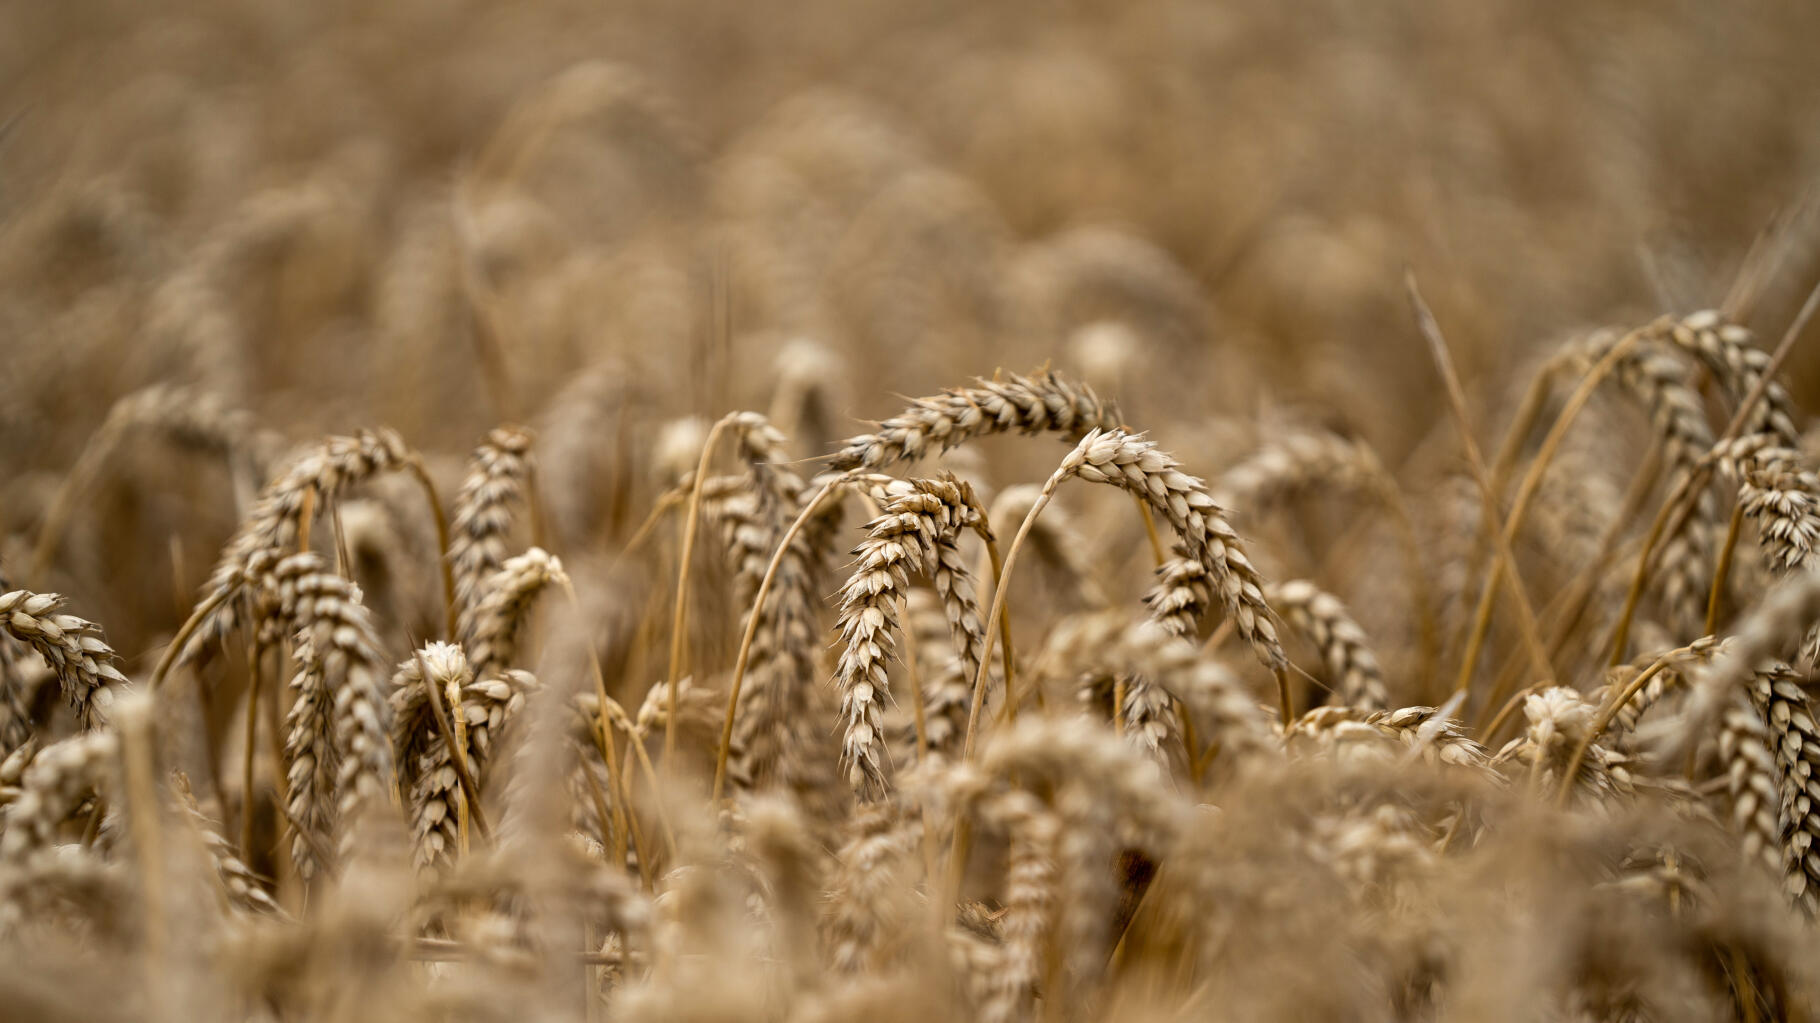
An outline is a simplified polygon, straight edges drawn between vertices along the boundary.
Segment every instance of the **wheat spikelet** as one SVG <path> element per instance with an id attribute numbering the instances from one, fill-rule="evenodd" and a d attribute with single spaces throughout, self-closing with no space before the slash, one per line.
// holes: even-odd
<path id="1" fill-rule="evenodd" d="M 823 918 L 823 934 L 834 969 L 851 973 L 867 969 L 890 950 L 892 936 L 905 921 L 910 908 L 906 903 L 907 890 L 902 884 L 909 877 L 917 836 L 914 823 L 891 804 L 881 802 L 862 805 L 848 821 L 846 839 L 837 851 Z"/>
<path id="2" fill-rule="evenodd" d="M 1739 499 L 1745 515 L 1759 523 L 1759 541 L 1774 573 L 1783 573 L 1809 567 L 1820 542 L 1820 477 L 1805 471 L 1766 469 L 1749 472 L 1740 488 Z"/>
<path id="3" fill-rule="evenodd" d="M 982 752 L 977 773 L 962 772 L 950 782 L 963 809 L 1001 785 L 1038 794 L 1051 793 L 1049 805 L 1062 824 L 1054 850 L 1061 869 L 1056 937 L 1073 992 L 1091 991 L 1092 980 L 1104 965 L 1110 942 L 1108 923 L 1116 910 L 1118 895 L 1110 865 L 1121 841 L 1159 855 L 1170 849 L 1187 824 L 1188 806 L 1159 781 L 1156 764 L 1104 727 L 1085 718 L 1052 718 L 1030 715 L 995 735 Z"/>
<path id="4" fill-rule="evenodd" d="M 472 672 L 459 647 L 449 643 L 430 643 L 411 659 L 401 662 L 393 676 L 390 702 L 393 713 L 392 740 L 398 763 L 400 788 L 407 794 L 407 809 L 411 820 L 418 866 L 446 863 L 458 845 L 458 802 L 462 797 L 450 753 L 437 724 L 431 699 L 445 700 L 473 682 Z M 428 690 L 429 685 L 437 687 L 434 697 Z"/>
<path id="5" fill-rule="evenodd" d="M 74 919 L 92 927 L 91 936 L 115 948 L 129 948 L 137 930 L 131 926 L 136 893 L 124 864 L 105 861 L 93 851 L 72 845 L 37 849 L 0 868 L 0 933 L 16 943 L 25 924 Z"/>
<path id="6" fill-rule="evenodd" d="M 1470 738 L 1456 720 L 1442 716 L 1439 708 L 1417 707 L 1369 711 L 1349 706 L 1331 705 L 1316 707 L 1300 717 L 1286 729 L 1285 740 L 1291 750 L 1311 748 L 1332 752 L 1353 743 L 1375 748 L 1387 741 L 1403 752 L 1415 752 L 1431 762 L 1477 770 L 1488 768 L 1492 756 L 1481 744 Z"/>
<path id="7" fill-rule="evenodd" d="M 126 681 L 112 663 L 117 658 L 94 623 L 60 612 L 67 602 L 58 594 L 37 594 L 22 589 L 0 594 L 0 628 L 38 653 L 52 669 L 83 730 L 99 727 L 106 702 L 105 686 Z"/>
<path id="8" fill-rule="evenodd" d="M 485 441 L 474 450 L 469 462 L 469 469 L 454 502 L 451 546 L 447 555 L 452 566 L 458 610 L 465 611 L 478 603 L 488 578 L 506 559 L 506 544 L 512 525 L 513 505 L 523 502 L 531 470 L 529 451 L 534 437 L 528 430 L 507 425 L 491 431 Z"/>
<path id="9" fill-rule="evenodd" d="M 1198 630 L 1199 623 L 1213 602 L 1213 589 L 1207 569 L 1199 560 L 1191 557 L 1185 547 L 1178 544 L 1174 549 L 1174 556 L 1156 569 L 1157 582 L 1144 598 L 1152 619 L 1172 635 L 1192 638 Z"/>
<path id="10" fill-rule="evenodd" d="M 815 530 L 804 530 L 808 541 L 787 551 L 778 574 L 778 610 L 773 628 L 774 644 L 763 649 L 755 639 L 753 659 L 764 682 L 750 698 L 742 694 L 734 741 L 742 752 L 741 769 L 755 787 L 786 786 L 813 807 L 833 813 L 844 800 L 834 770 L 837 758 L 837 696 L 813 681 L 825 671 L 817 657 L 816 637 L 822 633 L 818 604 L 812 597 L 824 586 L 826 554 L 836 518 L 823 518 Z"/>
<path id="11" fill-rule="evenodd" d="M 540 548 L 534 547 L 509 559 L 483 583 L 478 601 L 460 617 L 457 633 L 476 678 L 491 678 L 507 670 L 516 658 L 520 631 L 535 599 L 547 586 L 561 586 L 567 577 L 559 560 Z"/>
<path id="12" fill-rule="evenodd" d="M 840 516 L 838 503 L 827 503 L 809 521 L 779 558 L 776 578 L 754 635 L 749 671 L 755 684 L 742 691 L 735 739 L 744 751 L 741 768 L 754 785 L 783 784 L 802 794 L 819 787 L 822 774 L 833 762 L 825 753 L 831 729 L 826 725 L 823 692 L 810 682 L 819 674 L 816 657 L 820 627 L 821 597 Z M 787 521 L 771 533 L 780 543 Z M 794 519 L 798 508 L 789 508 L 785 519 Z"/>
<path id="13" fill-rule="evenodd" d="M 1339 702 L 1366 710 L 1389 709 L 1389 696 L 1376 658 L 1363 631 L 1351 617 L 1339 600 L 1306 580 L 1295 580 L 1272 585 L 1265 592 L 1265 600 L 1289 624 L 1301 632 L 1320 649 L 1326 670 L 1336 682 L 1336 697 Z"/>
<path id="14" fill-rule="evenodd" d="M 838 504 L 824 504 L 781 554 L 775 579 L 763 607 L 752 606 L 772 556 L 811 494 L 799 475 L 785 464 L 785 439 L 762 414 L 747 412 L 726 417 L 722 422 L 731 429 L 746 468 L 744 476 L 704 481 L 704 509 L 719 525 L 735 569 L 737 603 L 746 607 L 753 638 L 746 675 L 742 682 L 732 744 L 741 754 L 730 766 L 743 785 L 763 787 L 782 785 L 799 791 L 816 788 L 822 767 L 819 694 L 805 682 L 817 673 L 815 655 L 820 589 L 832 533 L 838 523 Z"/>
<path id="15" fill-rule="evenodd" d="M 1117 411 L 1091 391 L 1048 371 L 1029 377 L 1012 375 L 1007 379 L 980 382 L 976 387 L 948 390 L 941 395 L 918 400 L 902 414 L 880 424 L 878 432 L 849 438 L 831 461 L 836 470 L 876 469 L 946 450 L 976 437 L 1016 430 L 1023 433 L 1055 432 L 1072 441 L 1094 428 L 1109 429 L 1117 425 Z"/>

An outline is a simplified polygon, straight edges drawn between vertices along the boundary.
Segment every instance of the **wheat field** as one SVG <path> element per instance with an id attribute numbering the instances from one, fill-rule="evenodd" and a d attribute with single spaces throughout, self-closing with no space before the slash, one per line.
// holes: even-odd
<path id="1" fill-rule="evenodd" d="M 1820 1019 L 1820 432 L 1813 314 L 1820 303 L 1820 9 L 1774 2 L 1075 2 L 349 1 L 0 2 L 0 1019 L 24 1021 L 606 1021 L 1755 1021 Z"/>

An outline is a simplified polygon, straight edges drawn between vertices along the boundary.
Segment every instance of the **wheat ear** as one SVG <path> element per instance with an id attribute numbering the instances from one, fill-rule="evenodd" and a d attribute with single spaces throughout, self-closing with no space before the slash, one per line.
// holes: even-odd
<path id="1" fill-rule="evenodd" d="M 333 850 L 345 855 L 355 844 L 354 830 L 342 830 L 339 850 L 334 842 L 339 828 L 357 823 L 366 809 L 387 801 L 394 782 L 393 754 L 389 735 L 391 715 L 383 661 L 371 619 L 352 583 L 325 570 L 317 554 L 289 555 L 258 576 L 276 621 L 294 636 L 295 673 L 291 683 L 296 695 L 287 719 L 288 814 L 299 830 L 293 841 L 293 857 L 306 880 L 321 868 L 320 855 Z"/>
<path id="2" fill-rule="evenodd" d="M 523 427 L 505 426 L 492 430 L 470 457 L 468 471 L 455 500 L 451 527 L 452 539 L 447 555 L 453 574 L 458 615 L 477 605 L 482 597 L 488 577 L 504 563 L 516 504 L 524 502 L 532 469 L 529 452 L 534 436 Z"/>
<path id="3" fill-rule="evenodd" d="M 977 674 L 985 640 L 971 596 L 957 587 L 967 577 L 957 551 L 943 559 L 942 540 L 951 548 L 955 534 L 980 522 L 977 503 L 963 484 L 948 480 L 917 480 L 889 501 L 856 551 L 857 562 L 843 590 L 837 621 L 842 651 L 834 679 L 842 698 L 843 737 L 842 761 L 857 796 L 869 802 L 883 798 L 888 789 L 889 760 L 883 724 L 883 705 L 890 697 L 888 666 L 902 628 L 898 615 L 913 570 L 932 577 L 945 601 L 960 656 Z"/>
<path id="4" fill-rule="evenodd" d="M 105 686 L 126 681 L 112 663 L 117 655 L 103 639 L 99 625 L 60 611 L 68 603 L 58 594 L 37 594 L 22 589 L 0 595 L 0 626 L 15 639 L 33 649 L 50 665 L 83 730 L 92 729 L 102 724 Z"/>
<path id="5" fill-rule="evenodd" d="M 878 431 L 846 440 L 831 462 L 836 470 L 875 469 L 943 451 L 980 436 L 1015 431 L 1027 434 L 1054 432 L 1071 441 L 1094 429 L 1111 429 L 1119 422 L 1115 408 L 1084 387 L 1047 370 L 1029 377 L 1012 374 L 1007 378 L 981 382 L 975 387 L 949 390 L 940 395 L 916 400 L 905 412 L 880 424 Z"/>
<path id="6" fill-rule="evenodd" d="M 540 548 L 534 547 L 509 559 L 483 583 L 479 600 L 462 616 L 457 632 L 476 678 L 492 678 L 506 671 L 517 657 L 521 630 L 538 595 L 550 585 L 561 585 L 567 577 L 560 560 Z"/>
<path id="7" fill-rule="evenodd" d="M 1336 696 L 1342 703 L 1368 710 L 1389 709 L 1389 697 L 1380 667 L 1364 632 L 1337 598 L 1323 591 L 1307 580 L 1296 580 L 1273 585 L 1265 591 L 1266 600 L 1290 625 L 1309 639 L 1320 650 L 1325 668 L 1336 684 Z"/>

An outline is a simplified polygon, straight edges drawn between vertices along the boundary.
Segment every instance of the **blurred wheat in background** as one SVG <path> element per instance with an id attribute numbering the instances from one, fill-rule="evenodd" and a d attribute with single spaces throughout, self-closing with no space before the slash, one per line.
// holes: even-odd
<path id="1" fill-rule="evenodd" d="M 1819 436 L 1820 356 L 1803 341 L 1820 292 L 1820 8 L 1777 2 L 1012 3 L 134 2 L 0 3 L 0 1018 L 25 1021 L 518 1021 L 1805 1020 L 1820 1012 Z"/>

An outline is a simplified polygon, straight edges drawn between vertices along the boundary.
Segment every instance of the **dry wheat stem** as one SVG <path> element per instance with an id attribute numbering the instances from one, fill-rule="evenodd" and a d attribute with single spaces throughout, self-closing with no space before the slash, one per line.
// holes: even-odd
<path id="1" fill-rule="evenodd" d="M 1720 548 L 1708 600 L 1705 622 L 1705 634 L 1710 635 L 1716 633 L 1722 598 L 1730 571 L 1734 552 L 1745 514 L 1745 504 L 1737 501 L 1733 508 L 1726 533 Z"/>
<path id="2" fill-rule="evenodd" d="M 615 790 L 612 802 L 612 815 L 616 846 L 614 863 L 623 865 L 626 858 L 624 843 L 628 834 L 626 798 L 630 791 L 619 769 L 619 762 L 611 725 L 607 718 L 608 707 L 611 702 L 607 692 L 604 670 L 592 640 L 584 643 L 587 652 L 591 677 L 600 711 L 594 718 L 592 730 L 610 774 L 610 781 Z M 573 581 L 566 574 L 558 580 L 577 619 L 586 620 Z M 648 857 L 640 856 L 640 864 L 647 865 Z"/>
<path id="3" fill-rule="evenodd" d="M 711 428 L 704 442 L 697 466 L 687 509 L 675 591 L 667 684 L 669 688 L 669 712 L 666 719 L 663 750 L 666 773 L 674 762 L 676 706 L 676 691 L 685 663 L 685 634 L 689 577 L 701 514 L 702 490 L 707 477 L 708 468 L 719 437 L 728 429 L 737 425 L 742 414 L 735 412 L 723 417 Z"/>
<path id="4" fill-rule="evenodd" d="M 1521 529 L 1526 512 L 1566 434 L 1587 402 L 1603 382 L 1645 335 L 1645 331 L 1631 331 L 1612 346 L 1584 376 L 1559 413 L 1520 483 L 1504 525 L 1500 545 L 1505 552 L 1511 550 Z M 1489 628 L 1496 601 L 1496 582 L 1500 573 L 1494 568 L 1483 583 L 1471 628 L 1465 646 L 1461 679 L 1456 682 L 1457 692 L 1470 689 L 1472 671 Z M 1496 500 L 1495 481 L 1489 500 Z M 1544 676 L 1552 675 L 1552 671 L 1544 669 Z"/>
<path id="5" fill-rule="evenodd" d="M 1497 538 L 1492 576 L 1502 574 L 1518 612 L 1520 628 L 1533 669 L 1545 679 L 1552 679 L 1553 672 L 1545 649 L 1541 643 L 1534 613 L 1516 569 L 1515 557 L 1496 523 L 1497 495 L 1492 489 L 1486 467 L 1472 432 L 1467 410 L 1467 401 L 1438 324 L 1419 291 L 1412 271 L 1405 270 L 1405 289 L 1422 335 L 1444 382 L 1450 412 L 1468 456 L 1468 460 L 1480 492 L 1488 528 Z M 1469 693 L 1475 667 L 1474 658 L 1465 657 L 1454 689 L 1455 693 Z"/>

